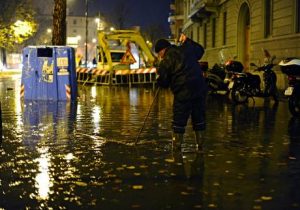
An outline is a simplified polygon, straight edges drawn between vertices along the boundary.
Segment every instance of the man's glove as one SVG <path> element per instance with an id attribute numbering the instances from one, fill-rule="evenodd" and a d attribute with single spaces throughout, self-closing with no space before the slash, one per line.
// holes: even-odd
<path id="1" fill-rule="evenodd" d="M 178 41 L 180 45 L 184 43 L 186 41 L 187 37 L 184 33 L 181 33 L 181 34 Z"/>

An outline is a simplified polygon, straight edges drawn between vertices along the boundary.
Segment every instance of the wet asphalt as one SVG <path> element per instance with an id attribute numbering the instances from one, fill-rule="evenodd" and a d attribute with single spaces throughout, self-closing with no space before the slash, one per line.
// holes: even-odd
<path id="1" fill-rule="evenodd" d="M 207 128 L 202 134 L 204 145 L 203 151 L 195 153 L 171 152 L 171 141 L 172 94 L 167 90 L 161 91 L 150 112 L 149 108 L 153 101 L 156 91 L 151 87 L 135 87 L 79 86 L 79 97 L 77 102 L 69 103 L 65 102 L 25 101 L 20 100 L 20 77 L 0 78 L 0 96 L 2 108 L 2 136 L 0 148 L 0 209 L 147 209 L 151 210 L 166 209 L 200 209 L 245 210 L 251 209 L 280 210 L 300 209 L 300 120 L 292 118 L 288 110 L 287 100 L 282 99 L 276 107 L 272 100 L 255 99 L 255 104 L 251 99 L 247 105 L 233 105 L 229 97 L 222 95 L 212 95 L 207 97 Z M 185 136 L 186 140 L 193 140 L 193 132 L 189 123 Z M 135 146 L 136 138 L 148 112 L 149 116 Z"/>

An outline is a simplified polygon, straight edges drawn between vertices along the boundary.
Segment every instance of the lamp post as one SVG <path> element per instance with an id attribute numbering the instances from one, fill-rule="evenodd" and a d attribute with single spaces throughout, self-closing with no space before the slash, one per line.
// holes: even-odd
<path id="1" fill-rule="evenodd" d="M 85 38 L 85 67 L 87 68 L 88 52 L 87 43 L 88 45 L 88 0 L 85 0 L 85 7 L 86 5 L 85 17 L 86 23 L 85 28 L 86 26 L 85 33 L 86 31 Z"/>

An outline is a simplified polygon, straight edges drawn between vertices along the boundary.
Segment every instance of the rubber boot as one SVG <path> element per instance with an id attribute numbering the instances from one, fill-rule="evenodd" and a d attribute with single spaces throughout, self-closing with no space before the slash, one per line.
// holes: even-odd
<path id="1" fill-rule="evenodd" d="M 181 147 L 181 152 L 184 153 L 196 152 L 198 151 L 198 147 L 196 141 L 193 139 L 184 139 L 182 144 Z"/>
<path id="2" fill-rule="evenodd" d="M 181 133 L 173 133 L 172 142 L 172 149 L 175 150 L 180 150 L 182 142 L 183 142 L 183 135 L 185 134 Z"/>
<path id="3" fill-rule="evenodd" d="M 193 161 L 194 163 L 197 157 L 197 153 L 193 152 L 185 152 L 187 153 L 182 153 L 182 158 L 185 174 L 188 179 L 192 176 L 192 167 Z"/>
<path id="4" fill-rule="evenodd" d="M 199 131 L 195 131 L 195 139 L 197 146 L 198 150 L 202 150 L 203 148 L 203 138 L 202 140 L 201 132 Z"/>

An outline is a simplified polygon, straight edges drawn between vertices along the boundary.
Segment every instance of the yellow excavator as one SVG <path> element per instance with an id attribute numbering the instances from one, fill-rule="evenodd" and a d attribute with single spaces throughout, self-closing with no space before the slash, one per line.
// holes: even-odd
<path id="1" fill-rule="evenodd" d="M 109 32 L 101 31 L 98 32 L 98 40 L 99 44 L 98 49 L 98 59 L 97 68 L 111 71 L 115 70 L 124 69 L 135 69 L 149 67 L 153 65 L 155 58 L 150 48 L 151 48 L 144 39 L 140 32 L 136 30 L 114 30 Z"/>
<path id="2" fill-rule="evenodd" d="M 77 80 L 78 82 L 99 84 L 104 85 L 132 84 L 155 83 L 156 73 L 155 69 L 153 65 L 155 58 L 151 50 L 151 46 L 147 43 L 139 31 L 135 30 L 115 30 L 111 31 L 98 31 L 98 43 L 96 59 L 97 67 L 92 69 L 88 72 L 82 71 L 77 72 Z"/>

